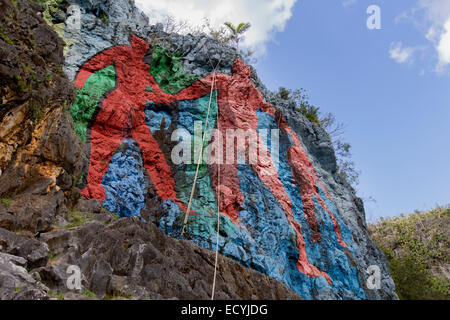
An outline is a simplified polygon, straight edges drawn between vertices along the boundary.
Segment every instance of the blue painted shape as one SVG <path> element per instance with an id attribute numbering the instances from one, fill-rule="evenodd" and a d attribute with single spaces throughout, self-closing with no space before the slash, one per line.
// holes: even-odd
<path id="1" fill-rule="evenodd" d="M 247 267 L 258 271 L 279 280 L 306 299 L 329 298 L 365 298 L 365 294 L 358 281 L 356 269 L 351 266 L 344 249 L 338 242 L 334 232 L 331 218 L 314 198 L 316 214 L 319 223 L 322 241 L 318 243 L 311 241 L 311 232 L 305 217 L 298 185 L 293 184 L 292 170 L 287 162 L 287 152 L 292 143 L 291 138 L 281 132 L 280 143 L 280 159 L 278 173 L 286 191 L 292 201 L 294 219 L 301 225 L 309 261 L 330 275 L 333 281 L 331 287 L 323 277 L 315 278 L 308 277 L 299 271 L 296 265 L 299 254 L 296 243 L 296 235 L 288 221 L 285 213 L 268 187 L 264 185 L 250 166 L 246 164 L 237 166 L 241 191 L 245 198 L 244 208 L 240 213 L 239 225 L 227 230 L 234 230 L 219 238 L 220 252 Z M 199 215 L 193 218 L 194 231 L 189 238 L 196 244 L 207 249 L 214 250 L 216 245 L 215 222 L 216 218 L 207 216 L 204 209 L 216 207 L 215 198 L 199 196 Z M 159 220 L 159 228 L 175 238 L 179 236 L 184 215 L 175 204 L 165 201 L 166 215 Z M 204 119 L 198 100 L 179 102 L 179 118 L 177 126 L 182 127 L 193 133 L 194 121 Z M 319 187 L 319 194 L 336 218 L 340 226 L 343 239 L 350 247 L 345 250 L 355 254 L 352 244 L 352 231 L 344 224 L 337 208 L 325 195 L 323 190 Z M 259 129 L 278 129 L 275 118 L 258 110 Z M 182 181 L 178 181 L 177 188 L 181 197 L 186 185 Z M 209 176 L 204 174 L 202 189 L 209 186 Z M 221 226 L 231 223 L 227 217 L 221 216 Z M 192 168 L 177 168 L 188 176 Z M 270 138 L 266 144 L 270 151 Z"/>
<path id="2" fill-rule="evenodd" d="M 132 140 L 123 140 L 125 151 L 114 154 L 109 164 L 108 170 L 102 181 L 103 188 L 104 186 L 106 198 L 103 205 L 106 209 L 120 217 L 131 217 L 135 216 L 140 217 L 141 210 L 145 208 L 145 196 L 147 192 L 147 186 L 145 178 L 145 168 L 143 165 L 141 151 L 136 141 Z"/>
<path id="3" fill-rule="evenodd" d="M 146 123 L 149 127 L 152 134 L 153 134 L 157 131 L 170 129 L 169 128 L 172 122 L 172 117 L 170 107 L 169 105 L 155 104 L 148 100 L 145 110 L 145 119 Z M 164 127 L 161 128 L 163 120 L 164 118 Z"/>
<path id="4" fill-rule="evenodd" d="M 244 209 L 240 213 L 240 222 L 233 232 L 219 238 L 220 252 L 247 267 L 258 271 L 279 280 L 306 299 L 329 298 L 365 298 L 365 294 L 358 282 L 356 269 L 350 265 L 344 250 L 339 244 L 335 235 L 331 218 L 314 198 L 322 239 L 320 243 L 311 242 L 311 232 L 305 217 L 298 185 L 293 185 L 294 180 L 291 169 L 287 162 L 287 152 L 292 143 L 289 137 L 282 133 L 280 140 L 280 164 L 278 172 L 285 189 L 292 201 L 294 218 L 301 225 L 309 261 L 330 275 L 334 283 L 329 285 L 324 278 L 310 278 L 299 271 L 296 265 L 299 254 L 296 243 L 295 234 L 278 202 L 269 189 L 260 180 L 252 168 L 246 164 L 237 166 L 241 190 L 245 198 Z M 204 217 L 198 219 L 199 224 L 195 226 L 195 231 L 190 239 L 198 245 L 207 249 L 215 250 L 216 239 L 214 217 L 208 220 Z M 164 203 L 167 207 L 167 214 L 160 220 L 159 227 L 170 235 L 176 237 L 180 235 L 181 219 L 184 215 L 175 204 Z M 192 131 L 194 121 L 199 120 L 194 102 L 180 102 L 180 126 Z M 344 241 L 351 246 L 347 249 L 354 254 L 351 229 L 344 224 L 336 207 L 325 195 L 319 187 L 320 195 L 339 223 Z M 278 128 L 274 118 L 262 112 L 258 112 L 259 122 L 259 129 L 274 129 Z M 229 222 L 229 218 L 221 217 L 221 225 Z M 209 199 L 209 207 L 214 205 L 213 200 Z M 270 138 L 266 144 L 270 151 Z"/>
<path id="5" fill-rule="evenodd" d="M 210 99 L 210 95 L 208 94 L 198 99 L 192 100 L 186 100 L 178 102 L 179 121 L 178 126 L 189 131 L 193 136 L 194 123 L 197 121 L 202 121 L 203 128 L 205 127 L 205 123 Z M 217 107 L 214 97 L 212 98 L 210 109 L 210 113 L 207 126 L 207 130 L 215 128 Z M 213 96 L 217 96 L 217 91 L 213 91 Z M 205 139 L 209 140 L 208 137 Z"/>
<path id="6" fill-rule="evenodd" d="M 281 181 L 293 204 L 292 210 L 295 219 L 301 226 L 306 245 L 306 249 L 309 261 L 320 269 L 328 273 L 333 281 L 331 288 L 323 278 L 307 278 L 298 271 L 295 264 L 297 259 L 289 259 L 288 270 L 281 280 L 306 299 L 314 298 L 312 288 L 318 291 L 325 291 L 330 289 L 341 294 L 343 298 L 355 295 L 361 299 L 365 299 L 365 294 L 358 281 L 356 269 L 351 266 L 343 247 L 339 245 L 336 235 L 333 230 L 333 224 L 330 216 L 322 207 L 315 198 L 314 201 L 322 239 L 320 243 L 311 242 L 311 232 L 304 214 L 298 182 L 293 185 L 294 178 L 286 157 L 288 149 L 293 143 L 286 134 L 281 134 L 280 141 L 280 160 L 278 172 Z M 338 222 L 341 229 L 342 238 L 349 246 L 348 250 L 355 256 L 355 251 L 353 247 L 352 231 L 343 222 L 335 205 L 326 196 L 323 190 L 319 186 L 319 194 Z M 258 110 L 258 129 L 273 129 L 278 128 L 275 119 L 270 115 Z M 270 148 L 270 139 L 268 139 L 266 147 Z M 287 254 L 289 248 L 284 248 Z M 263 242 L 268 240 L 262 237 Z M 308 285 L 304 286 L 305 280 Z"/>

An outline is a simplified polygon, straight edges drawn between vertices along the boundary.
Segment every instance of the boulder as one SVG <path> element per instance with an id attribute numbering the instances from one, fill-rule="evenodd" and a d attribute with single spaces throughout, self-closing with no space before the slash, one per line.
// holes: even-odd
<path id="1" fill-rule="evenodd" d="M 24 267 L 26 265 L 27 261 L 23 258 L 7 254 L 0 252 L 0 300 L 43 300 L 48 299 L 48 293 L 49 289 L 32 278 Z"/>

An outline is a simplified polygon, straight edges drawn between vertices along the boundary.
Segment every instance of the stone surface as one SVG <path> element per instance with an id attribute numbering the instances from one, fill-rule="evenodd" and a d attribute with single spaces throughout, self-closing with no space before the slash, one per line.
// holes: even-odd
<path id="1" fill-rule="evenodd" d="M 0 300 L 38 300 L 47 299 L 48 288 L 38 282 L 29 275 L 24 267 L 26 264 L 26 260 L 22 258 L 0 252 Z"/>
<path id="2" fill-rule="evenodd" d="M 162 230 L 174 237 L 179 238 L 196 166 L 177 166 L 170 161 L 173 144 L 170 138 L 175 129 L 185 129 L 187 134 L 194 134 L 194 121 L 205 120 L 208 106 L 211 77 L 211 60 L 221 63 L 217 77 L 217 104 L 213 103 L 208 128 L 216 127 L 217 108 L 221 131 L 228 129 L 281 130 L 280 145 L 280 165 L 273 178 L 274 169 L 260 165 L 221 166 L 221 185 L 217 187 L 217 166 L 202 166 L 193 205 L 194 214 L 189 218 L 189 239 L 207 249 L 214 250 L 217 206 L 216 193 L 221 194 L 221 211 L 220 252 L 247 267 L 255 269 L 283 282 L 306 299 L 355 299 L 395 297 L 395 290 L 383 255 L 370 240 L 365 223 L 364 210 L 353 189 L 336 174 L 336 159 L 329 136 L 320 126 L 313 124 L 295 112 L 295 101 L 278 101 L 262 84 L 255 72 L 238 61 L 233 49 L 202 36 L 165 34 L 159 26 L 148 26 L 146 20 L 132 4 L 106 1 L 80 2 L 81 22 L 91 27 L 74 30 L 67 24 L 65 37 L 74 40 L 66 52 L 65 71 L 80 90 L 88 90 L 112 77 L 100 74 L 115 61 L 118 88 L 109 85 L 110 91 L 101 90 L 103 98 L 93 94 L 92 99 L 101 106 L 99 115 L 91 120 L 91 135 L 86 142 L 91 145 L 90 166 L 82 193 L 89 198 L 97 198 L 111 211 L 120 216 L 137 216 L 156 222 Z M 383 273 L 383 290 L 376 292 L 366 289 L 366 270 L 371 265 L 379 265 Z M 132 112 L 118 96 L 119 91 L 122 97 L 131 96 L 136 105 Z M 115 9 L 119 4 L 128 9 L 126 17 Z M 128 68 L 138 82 L 124 75 L 122 68 Z M 158 142 L 149 143 L 140 135 L 144 133 Z M 271 170 L 272 177 L 264 177 L 263 170 Z M 112 125 L 109 119 L 114 115 L 120 115 Z M 101 14 L 95 13 L 94 7 L 100 8 Z M 106 24 L 104 15 L 109 16 Z"/>
<path id="3" fill-rule="evenodd" d="M 26 265 L 29 269 L 33 269 L 39 267 L 44 266 L 48 263 L 49 257 L 49 248 L 46 244 L 30 238 L 22 236 L 18 236 L 15 234 L 4 229 L 0 229 L 0 244 L 1 248 L 0 251 L 26 259 Z"/>
<path id="4" fill-rule="evenodd" d="M 43 21 L 41 12 L 43 8 L 34 2 L 21 0 L 15 1 L 4 0 L 0 2 L 2 9 L 0 16 L 1 37 L 0 44 L 0 197 L 10 200 L 16 195 L 27 194 L 26 198 L 20 198 L 19 205 L 8 208 L 0 207 L 1 226 L 15 228 L 24 228 L 37 232 L 51 224 L 55 210 L 61 205 L 59 190 L 69 191 L 79 178 L 86 164 L 85 148 L 77 135 L 73 134 L 72 120 L 66 113 L 74 98 L 74 89 L 62 71 L 63 55 L 63 40 Z M 49 199 L 38 196 L 51 195 Z"/>
<path id="5" fill-rule="evenodd" d="M 108 299 L 209 299 L 213 275 L 218 201 L 220 208 L 218 299 L 396 299 L 395 289 L 383 255 L 370 239 L 365 221 L 363 204 L 351 187 L 336 174 L 336 160 L 330 139 L 324 130 L 295 112 L 295 101 L 278 101 L 262 84 L 255 71 L 237 59 L 236 51 L 205 36 L 165 34 L 160 25 L 150 26 L 146 17 L 129 0 L 63 0 L 49 21 L 65 40 L 64 74 L 77 86 L 75 90 L 61 71 L 64 43 L 42 20 L 42 8 L 32 2 L 17 0 L 18 9 L 8 0 L 0 0 L 3 9 L 0 21 L 7 37 L 0 37 L 0 88 L 3 98 L 0 114 L 0 229 L 0 282 L 0 299 L 49 298 L 85 299 L 94 297 Z M 201 166 L 186 238 L 179 236 L 197 166 L 170 164 L 171 152 L 176 143 L 170 138 L 175 129 L 185 129 L 185 134 L 194 134 L 194 120 L 204 120 L 209 104 L 213 67 L 220 61 L 207 128 L 214 128 L 218 117 L 221 128 L 256 129 L 260 135 L 263 129 L 280 129 L 280 164 L 278 168 L 260 165 Z M 383 277 L 381 290 L 368 290 L 365 285 L 369 265 L 380 265 Z M 82 271 L 82 290 L 74 292 L 67 289 L 67 267 L 77 265 Z M 78 8 L 81 14 L 81 29 L 69 24 Z M 124 218 L 119 221 L 106 209 Z M 265 169 L 272 173 L 268 178 L 262 173 Z M 30 289 L 18 292 L 17 285 Z M 270 142 L 259 145 L 270 149 Z M 217 172 L 223 177 L 218 185 Z M 125 101 L 134 101 L 132 109 Z"/>
<path id="6" fill-rule="evenodd" d="M 63 205 L 64 201 L 64 194 L 60 191 L 55 194 L 43 195 L 35 195 L 26 193 L 18 195 L 11 201 L 11 205 L 0 207 L 0 227 L 14 231 L 23 230 L 27 230 L 33 233 L 45 232 L 51 229 L 56 220 L 56 216 L 64 209 Z"/>
<path id="7" fill-rule="evenodd" d="M 139 299 L 210 299 L 214 269 L 214 252 L 203 249 L 188 241 L 179 241 L 168 237 L 153 224 L 143 222 L 135 218 L 125 218 L 106 226 L 97 222 L 90 222 L 82 226 L 63 231 L 64 237 L 69 237 L 70 246 L 61 251 L 50 265 L 36 269 L 44 283 L 56 292 L 62 293 L 70 298 L 75 292 L 68 290 L 65 284 L 68 276 L 65 271 L 69 265 L 75 264 L 81 268 L 83 289 L 78 293 L 88 290 L 94 293 L 97 298 L 116 299 L 122 298 Z M 301 299 L 279 282 L 255 271 L 245 268 L 228 258 L 220 257 L 219 262 L 216 299 Z M 55 232 L 49 234 L 42 234 L 40 239 L 55 239 Z"/>

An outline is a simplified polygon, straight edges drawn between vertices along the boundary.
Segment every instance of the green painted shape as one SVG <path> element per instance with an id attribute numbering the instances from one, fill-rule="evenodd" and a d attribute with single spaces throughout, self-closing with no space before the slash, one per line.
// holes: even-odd
<path id="1" fill-rule="evenodd" d="M 86 142 L 86 133 L 88 125 L 94 114 L 100 99 L 105 93 L 114 88 L 116 83 L 114 66 L 111 65 L 93 74 L 86 80 L 84 88 L 80 89 L 77 89 L 77 96 L 75 102 L 70 110 L 74 123 L 74 127 L 78 135 L 79 135 L 83 142 Z"/>
<path id="2" fill-rule="evenodd" d="M 196 191 L 193 198 L 192 205 L 192 209 L 197 214 L 189 216 L 187 227 L 189 234 L 207 239 L 216 235 L 217 229 L 217 200 L 216 193 L 212 186 L 209 171 L 209 167 L 205 164 L 201 164 L 199 168 L 199 172 L 197 180 Z M 187 204 L 191 193 L 197 167 L 197 164 L 186 165 L 186 170 L 184 174 L 184 179 L 178 181 L 176 188 L 177 192 L 180 196 L 180 200 Z M 217 91 L 214 91 L 209 115 L 208 124 L 206 127 L 207 133 L 203 147 L 205 159 L 206 147 L 210 144 L 211 134 L 207 131 L 215 128 L 216 124 L 217 110 Z M 199 114 L 204 116 L 195 120 L 203 120 L 204 131 L 210 96 L 208 95 L 198 99 L 196 110 Z M 229 236 L 236 232 L 237 228 L 229 218 L 221 215 L 220 228 L 222 234 L 225 233 Z M 191 149 L 194 150 L 194 142 Z"/>
<path id="3" fill-rule="evenodd" d="M 170 94 L 175 94 L 188 87 L 200 77 L 188 74 L 184 70 L 179 56 L 175 54 L 170 55 L 160 46 L 156 45 L 153 47 L 152 64 L 150 70 L 151 74 L 164 92 Z"/>

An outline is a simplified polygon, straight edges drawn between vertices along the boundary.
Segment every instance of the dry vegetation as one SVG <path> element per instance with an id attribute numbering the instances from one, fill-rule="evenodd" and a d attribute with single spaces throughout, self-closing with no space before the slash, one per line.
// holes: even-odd
<path id="1" fill-rule="evenodd" d="M 419 299 L 450 299 L 450 207 L 438 207 L 437 209 L 427 212 L 417 212 L 410 215 L 381 220 L 378 224 L 370 225 L 369 229 L 373 239 L 384 252 L 388 260 L 391 272 L 396 285 L 398 295 L 402 299 L 414 300 Z"/>

